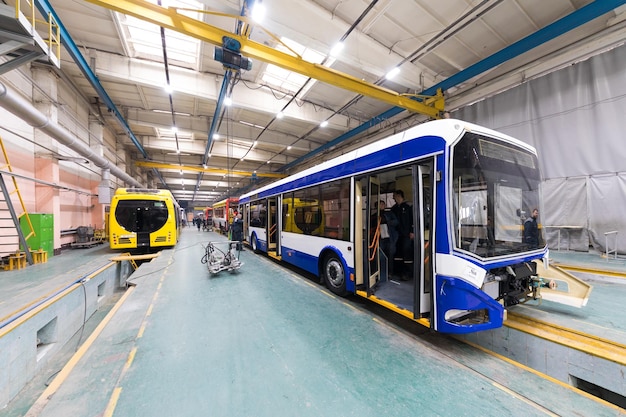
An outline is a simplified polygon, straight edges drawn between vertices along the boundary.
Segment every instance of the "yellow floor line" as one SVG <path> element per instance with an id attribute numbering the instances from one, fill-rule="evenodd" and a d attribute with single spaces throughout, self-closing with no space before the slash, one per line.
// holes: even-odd
<path id="1" fill-rule="evenodd" d="M 47 293 L 14 311 L 5 316 L 0 318 L 0 322 L 7 320 L 12 317 L 17 315 L 21 312 L 25 310 L 39 302 L 48 298 L 57 293 L 68 285 L 64 284 Z M 87 276 L 85 279 L 89 280 L 99 273 L 114 265 L 116 265 L 115 262 L 111 262 L 96 271 Z"/>
<path id="2" fill-rule="evenodd" d="M 578 266 L 555 263 L 555 265 L 562 269 L 571 271 L 587 273 L 598 275 L 610 276 L 615 277 L 626 279 L 626 273 L 617 271 L 597 269 L 597 268 L 584 267 Z"/>
<path id="3" fill-rule="evenodd" d="M 121 394 L 122 388 L 117 386 L 114 390 L 112 395 L 107 406 L 103 415 L 103 417 L 112 417 L 116 407 L 118 401 Z"/>
<path id="4" fill-rule="evenodd" d="M 457 339 L 473 347 L 499 359 L 531 373 L 574 392 L 577 394 L 585 397 L 618 411 L 623 412 L 624 409 L 614 404 L 599 398 L 548 375 L 520 363 L 474 343 L 466 340 Z"/>
<path id="5" fill-rule="evenodd" d="M 50 384 L 44 391 L 29 410 L 25 417 L 33 417 L 38 416 L 45 407 L 50 399 L 66 379 L 77 364 L 84 355 L 119 309 L 134 290 L 134 286 L 131 286 L 109 312 L 89 337 L 72 357 Z"/>

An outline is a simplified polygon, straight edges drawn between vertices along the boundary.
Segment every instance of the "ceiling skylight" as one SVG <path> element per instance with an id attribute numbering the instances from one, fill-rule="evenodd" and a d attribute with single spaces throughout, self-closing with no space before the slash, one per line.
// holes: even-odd
<path id="1" fill-rule="evenodd" d="M 309 77 L 283 69 L 273 64 L 268 64 L 262 78 L 264 82 L 291 92 L 297 92 L 304 84 Z M 275 49 L 288 54 L 294 54 L 285 45 L 301 56 L 303 60 L 311 63 L 320 64 L 324 60 L 325 55 L 289 39 L 283 37 L 281 40 L 282 44 L 279 44 Z M 308 90 L 314 84 L 315 80 L 311 80 L 306 89 Z M 335 60 L 330 58 L 325 65 L 330 66 Z"/>
<path id="2" fill-rule="evenodd" d="M 180 140 L 184 140 L 191 141 L 193 138 L 193 134 L 190 132 L 181 131 L 180 129 L 171 129 L 157 128 L 157 134 L 160 139 L 173 139 L 176 137 Z"/>
<path id="3" fill-rule="evenodd" d="M 160 28 L 156 25 L 133 17 L 117 13 L 116 14 L 130 57 L 163 61 L 163 57 Z M 165 33 L 168 61 L 185 65 L 191 64 L 195 69 L 198 65 L 200 46 L 200 40 L 166 29 Z M 192 0 L 171 0 L 167 2 L 166 6 L 198 10 L 204 9 L 202 3 Z M 200 13 L 182 10 L 178 12 L 194 19 L 200 19 Z M 153 4 L 157 4 L 157 0 L 147 0 Z"/>

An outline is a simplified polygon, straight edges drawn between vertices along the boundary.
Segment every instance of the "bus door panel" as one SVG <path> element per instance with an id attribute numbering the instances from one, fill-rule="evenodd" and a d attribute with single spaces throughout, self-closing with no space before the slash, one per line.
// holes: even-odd
<path id="1" fill-rule="evenodd" d="M 368 279 L 366 280 L 367 296 L 373 295 L 373 289 L 380 279 L 379 234 L 380 215 L 378 208 L 378 202 L 380 199 L 380 184 L 377 177 L 371 176 L 369 179 L 367 200 L 365 205 L 367 214 L 366 219 L 366 229 L 367 243 L 366 260 L 368 267 Z"/>
<path id="2" fill-rule="evenodd" d="M 365 250 L 367 245 L 363 243 L 365 239 L 363 235 L 365 231 L 363 226 L 363 209 L 364 191 L 363 184 L 359 181 L 353 178 L 351 186 L 351 194 L 353 198 L 353 203 L 350 208 L 350 234 L 354 248 L 355 286 L 358 287 L 364 285 L 365 267 L 363 260 L 365 257 Z"/>
<path id="3" fill-rule="evenodd" d="M 276 196 L 269 199 L 268 204 L 268 243 L 273 251 L 280 256 L 281 238 L 280 233 L 282 229 L 282 200 L 281 196 Z"/>
<path id="4" fill-rule="evenodd" d="M 267 203 L 267 219 L 266 223 L 267 245 L 267 250 L 275 252 L 277 251 L 278 231 L 277 214 L 277 197 L 269 197 Z"/>
<path id="5" fill-rule="evenodd" d="M 249 243 L 249 219 L 250 203 L 246 203 L 241 209 L 242 209 L 243 232 L 243 241 Z"/>
<path id="6" fill-rule="evenodd" d="M 418 319 L 431 312 L 432 263 L 431 260 L 433 250 L 432 246 L 435 241 L 430 239 L 431 231 L 431 213 L 432 211 L 430 206 L 432 199 L 431 193 L 434 188 L 432 182 L 432 163 L 428 164 L 421 164 L 413 167 L 413 177 L 415 180 L 413 183 L 413 194 L 414 238 L 414 276 L 416 280 L 414 304 L 415 319 Z M 431 327 L 435 324 L 431 322 Z"/>
<path id="7" fill-rule="evenodd" d="M 137 232 L 136 235 L 137 241 L 136 245 L 138 246 L 136 247 L 149 247 L 150 245 L 150 233 L 148 232 Z"/>

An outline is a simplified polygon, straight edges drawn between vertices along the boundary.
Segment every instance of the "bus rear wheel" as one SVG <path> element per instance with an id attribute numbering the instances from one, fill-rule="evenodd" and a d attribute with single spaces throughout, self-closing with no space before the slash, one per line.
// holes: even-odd
<path id="1" fill-rule="evenodd" d="M 346 295 L 346 274 L 341 260 L 334 254 L 329 254 L 324 259 L 322 273 L 327 287 L 332 293 L 342 296 Z"/>
<path id="2" fill-rule="evenodd" d="M 251 246 L 254 253 L 257 253 L 258 251 L 258 245 L 256 235 L 253 235 L 251 238 Z"/>

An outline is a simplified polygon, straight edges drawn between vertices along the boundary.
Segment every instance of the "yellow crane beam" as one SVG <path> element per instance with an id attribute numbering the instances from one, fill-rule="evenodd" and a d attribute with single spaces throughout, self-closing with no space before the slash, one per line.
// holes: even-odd
<path id="1" fill-rule="evenodd" d="M 410 111 L 426 115 L 432 118 L 439 118 L 444 109 L 444 98 L 441 91 L 430 100 L 426 104 L 396 92 L 364 81 L 352 76 L 321 65 L 308 62 L 296 56 L 281 52 L 275 49 L 253 41 L 244 36 L 238 35 L 181 14 L 174 8 L 166 8 L 141 0 L 84 0 L 96 5 L 144 20 L 218 46 L 223 46 L 223 37 L 229 37 L 241 42 L 241 54 L 249 58 L 273 64 L 280 67 L 361 95 L 367 96 Z"/>
<path id="2" fill-rule="evenodd" d="M 236 171 L 224 169 L 212 168 L 206 168 L 195 166 L 182 165 L 162 163 L 147 161 L 136 161 L 135 165 L 139 167 L 150 168 L 179 170 L 186 171 L 201 172 L 211 174 L 248 177 L 257 176 L 255 177 L 275 178 L 279 179 L 287 176 L 285 174 L 242 171 Z"/>

